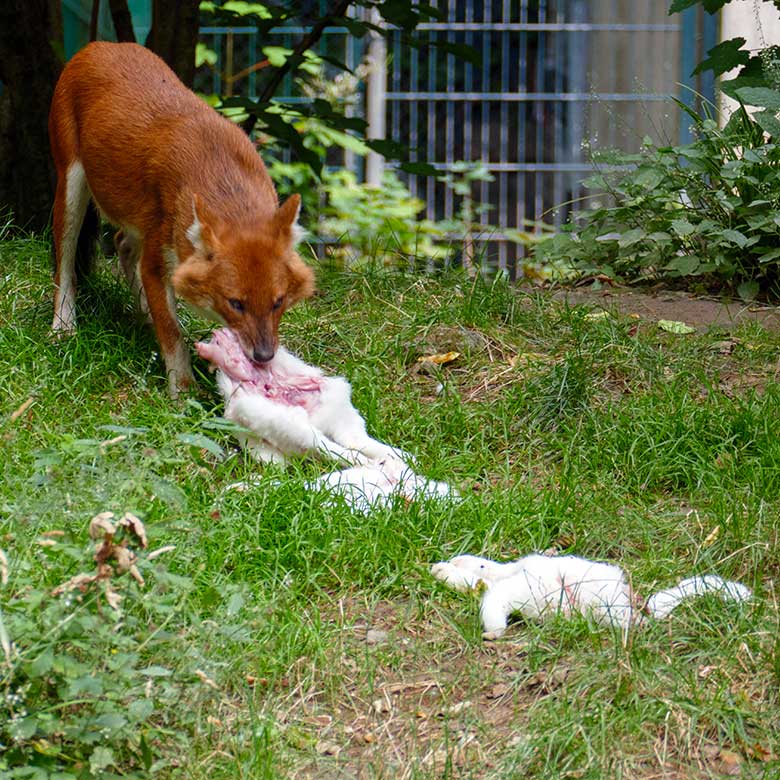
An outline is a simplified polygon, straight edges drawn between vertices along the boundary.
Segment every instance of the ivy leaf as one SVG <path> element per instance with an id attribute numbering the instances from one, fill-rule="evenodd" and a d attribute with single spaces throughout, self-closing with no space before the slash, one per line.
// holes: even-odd
<path id="1" fill-rule="evenodd" d="M 746 42 L 745 38 L 740 37 L 724 41 L 708 51 L 708 58 L 704 60 L 693 70 L 692 75 L 711 70 L 716 77 L 740 65 L 746 65 L 750 58 L 750 52 L 741 48 Z"/>

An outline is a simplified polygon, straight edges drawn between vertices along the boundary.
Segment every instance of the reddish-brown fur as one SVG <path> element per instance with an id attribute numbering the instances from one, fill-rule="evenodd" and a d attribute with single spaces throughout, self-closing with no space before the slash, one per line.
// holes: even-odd
<path id="1" fill-rule="evenodd" d="M 172 291 L 189 303 L 211 314 L 236 332 L 248 357 L 261 361 L 271 359 L 278 344 L 278 323 L 285 309 L 313 291 L 313 274 L 294 251 L 300 197 L 294 194 L 280 208 L 275 188 L 251 141 L 238 127 L 218 114 L 184 86 L 162 60 L 143 47 L 133 44 L 91 43 L 72 58 L 63 71 L 53 96 L 49 124 L 51 147 L 58 174 L 53 223 L 57 263 L 54 329 L 73 330 L 74 272 L 73 233 L 78 234 L 87 198 L 91 197 L 106 218 L 124 232 L 122 265 L 127 270 L 135 253 L 146 303 L 161 347 L 173 394 L 191 381 L 188 351 L 184 347 L 176 317 Z"/>

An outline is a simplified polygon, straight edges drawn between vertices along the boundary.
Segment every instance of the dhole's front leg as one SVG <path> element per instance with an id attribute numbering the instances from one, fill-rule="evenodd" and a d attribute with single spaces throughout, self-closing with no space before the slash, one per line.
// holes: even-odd
<path id="1" fill-rule="evenodd" d="M 165 364 L 170 396 L 175 398 L 193 382 L 189 353 L 182 338 L 176 315 L 176 302 L 173 290 L 167 279 L 162 244 L 156 236 L 148 235 L 144 239 L 142 256 L 140 266 L 141 278 L 149 311 Z"/>

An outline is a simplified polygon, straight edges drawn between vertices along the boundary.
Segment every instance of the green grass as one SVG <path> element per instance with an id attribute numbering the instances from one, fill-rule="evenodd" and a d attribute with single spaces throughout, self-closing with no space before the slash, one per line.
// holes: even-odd
<path id="1" fill-rule="evenodd" d="M 51 286 L 47 243 L 31 239 L 0 242 L 0 427 L 3 479 L 0 489 L 0 546 L 9 557 L 8 583 L 0 588 L 0 777 L 319 778 L 632 778 L 777 777 L 780 772 L 780 620 L 775 583 L 780 573 L 780 391 L 775 381 L 780 337 L 751 324 L 739 327 L 733 353 L 723 355 L 721 331 L 674 337 L 649 322 L 619 316 L 595 317 L 538 293 L 455 277 L 420 278 L 367 269 L 356 275 L 320 268 L 318 296 L 284 316 L 283 339 L 302 358 L 348 378 L 371 434 L 416 454 L 422 474 L 457 485 L 465 499 L 457 504 L 397 505 L 364 518 L 303 489 L 325 466 L 311 460 L 266 470 L 238 451 L 219 418 L 220 404 L 205 364 L 196 363 L 199 392 L 178 406 L 168 399 L 155 340 L 133 315 L 126 289 L 104 270 L 80 296 L 78 335 L 61 341 L 50 338 Z M 476 598 L 450 592 L 430 578 L 428 564 L 464 551 L 505 559 L 548 547 L 621 564 L 641 595 L 695 572 L 717 572 L 756 589 L 754 604 L 739 610 L 709 598 L 680 608 L 670 619 L 632 633 L 629 642 L 586 621 L 519 622 L 497 643 L 481 642 Z M 144 589 L 124 575 L 110 578 L 124 598 L 120 616 L 108 607 L 98 587 L 55 598 L 50 591 L 78 573 L 96 571 L 87 529 L 93 514 L 135 512 L 146 524 L 150 549 L 176 545 L 151 562 L 140 552 Z M 434 377 L 415 371 L 416 357 L 438 346 L 446 352 L 458 324 L 477 331 L 484 339 Z M 388 640 L 372 646 L 364 641 L 369 626 L 388 632 Z M 226 487 L 261 475 L 257 488 L 241 493 Z M 183 314 L 191 340 L 208 330 Z M 2 646 L 3 628 L 15 645 L 8 660 Z"/>

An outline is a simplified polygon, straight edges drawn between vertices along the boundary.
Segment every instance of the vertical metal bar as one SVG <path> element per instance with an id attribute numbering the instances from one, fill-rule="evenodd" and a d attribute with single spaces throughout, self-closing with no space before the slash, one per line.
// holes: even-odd
<path id="1" fill-rule="evenodd" d="M 464 102 L 464 131 L 463 138 L 464 150 L 463 159 L 467 161 L 472 161 L 473 153 L 471 146 L 472 142 L 472 130 L 471 126 L 472 118 L 472 102 L 468 100 Z M 467 93 L 473 91 L 473 65 L 466 60 L 464 74 L 464 88 Z M 473 2 L 467 0 L 465 3 L 465 22 L 469 24 L 473 22 Z M 472 32 L 467 32 L 465 38 L 466 45 L 473 46 L 473 36 Z"/>
<path id="2" fill-rule="evenodd" d="M 432 163 L 436 161 L 436 105 L 434 101 L 427 100 L 427 133 L 426 154 L 427 162 Z M 436 208 L 436 182 L 433 177 L 426 177 L 426 216 L 432 220 L 437 219 Z M 427 87 L 428 91 L 434 91 L 436 83 L 436 49 L 435 45 L 428 45 L 428 62 Z M 431 42 L 437 40 L 435 32 L 431 31 L 429 34 Z"/>
<path id="3" fill-rule="evenodd" d="M 258 34 L 255 29 L 249 36 L 249 65 L 252 65 L 258 62 L 257 52 L 258 48 L 257 44 L 258 40 Z M 254 71 L 249 74 L 248 89 L 248 94 L 251 99 L 255 100 L 257 97 L 257 71 Z"/>
<path id="4" fill-rule="evenodd" d="M 699 56 L 700 61 L 704 59 L 706 55 L 718 42 L 719 14 L 709 14 L 702 9 L 703 18 L 702 41 L 702 50 Z M 700 79 L 699 92 L 714 117 L 717 108 L 715 102 L 715 79 L 713 71 L 709 70 L 700 75 Z"/>
<path id="5" fill-rule="evenodd" d="M 220 36 L 215 32 L 212 37 L 212 48 L 217 54 L 217 67 L 212 70 L 212 86 L 213 94 L 217 95 L 221 95 L 220 80 L 220 65 L 222 61 L 220 46 Z"/>
<path id="6" fill-rule="evenodd" d="M 232 30 L 228 30 L 226 37 L 226 54 L 225 63 L 226 85 L 225 95 L 229 97 L 233 95 L 234 55 L 234 36 Z"/>
<path id="7" fill-rule="evenodd" d="M 681 57 L 680 89 L 679 98 L 683 103 L 691 108 L 695 107 L 695 80 L 692 73 L 696 66 L 697 48 L 696 42 L 697 36 L 697 7 L 690 7 L 682 12 Z M 680 119 L 680 144 L 690 143 L 693 139 L 689 118 L 683 115 Z"/>
<path id="8" fill-rule="evenodd" d="M 563 77 L 565 70 L 566 46 L 568 37 L 571 33 L 560 30 L 552 34 L 554 41 L 554 72 L 555 96 L 553 103 L 553 160 L 556 164 L 563 165 L 566 161 L 566 155 L 563 140 L 563 125 L 562 112 L 564 107 L 560 97 L 564 89 Z M 563 200 L 563 178 L 565 174 L 562 170 L 558 169 L 552 173 L 553 183 L 553 199 L 550 205 L 553 209 L 552 216 L 554 225 L 559 228 L 560 222 L 560 205 Z M 560 9 L 556 8 L 556 23 L 560 24 L 563 20 Z"/>
<path id="9" fill-rule="evenodd" d="M 400 36 L 397 30 L 392 33 L 393 41 L 392 76 L 393 91 L 397 93 L 400 92 L 400 71 L 401 67 L 400 56 Z M 400 102 L 393 99 L 391 111 L 391 123 L 393 139 L 398 139 L 400 136 Z"/>
<path id="10" fill-rule="evenodd" d="M 602 107 L 602 110 L 606 109 L 610 121 L 608 123 L 608 139 L 598 139 L 598 143 L 604 146 L 606 140 L 606 148 L 615 148 L 616 144 L 616 123 L 615 119 L 616 115 L 616 107 L 614 103 L 610 106 Z M 619 91 L 617 74 L 618 74 L 617 46 L 610 46 L 611 66 L 608 72 L 610 75 L 610 82 L 606 87 L 607 91 L 615 92 Z M 613 0 L 612 5 L 612 12 L 611 19 L 615 22 L 623 21 L 620 14 L 617 0 Z"/>
<path id="11" fill-rule="evenodd" d="M 569 64 L 569 88 L 572 92 L 584 95 L 588 90 L 587 76 L 588 70 L 588 32 L 577 32 L 570 35 L 570 47 L 568 52 Z M 580 99 L 569 104 L 567 128 L 568 134 L 568 158 L 572 167 L 582 160 L 582 142 L 585 130 L 585 103 Z M 588 18 L 588 0 L 571 0 L 571 19 L 572 23 L 585 24 Z M 570 198 L 578 197 L 577 175 L 571 170 L 568 177 Z M 573 203 L 571 209 L 577 207 Z"/>
<path id="12" fill-rule="evenodd" d="M 445 155 L 444 160 L 448 169 L 454 161 L 453 153 L 454 135 L 454 101 L 447 100 L 445 110 Z M 446 70 L 446 89 L 448 93 L 454 92 L 454 58 L 449 54 L 445 54 Z M 445 188 L 444 219 L 453 219 L 453 193 L 451 188 Z M 456 21 L 453 17 L 454 3 L 450 2 L 447 6 L 447 22 Z M 445 31 L 444 35 L 446 40 L 450 40 L 449 35 Z M 438 90 L 438 83 L 432 87 Z"/>
<path id="13" fill-rule="evenodd" d="M 351 149 L 344 149 L 342 152 L 343 164 L 344 168 L 358 176 L 356 155 Z M 342 35 L 343 45 L 344 49 L 343 61 L 350 69 L 354 69 L 355 65 L 353 50 L 348 36 Z M 344 115 L 347 117 L 354 117 L 355 113 L 355 106 L 353 100 L 349 98 L 345 101 Z M 330 33 L 331 36 L 340 35 L 340 33 Z M 327 38 L 323 37 L 323 43 Z"/>
<path id="14" fill-rule="evenodd" d="M 411 100 L 409 106 L 409 119 L 410 125 L 409 140 L 409 144 L 411 148 L 410 160 L 415 161 L 419 159 L 418 151 L 419 137 L 419 130 L 418 126 L 419 116 L 419 108 L 417 100 Z M 419 56 L 417 48 L 412 48 L 410 54 L 409 83 L 409 93 L 416 93 L 419 89 Z M 417 197 L 420 184 L 417 175 L 410 178 L 410 191 L 413 197 Z"/>
<path id="15" fill-rule="evenodd" d="M 481 159 L 489 168 L 490 162 L 490 118 L 492 111 L 492 106 L 489 100 L 483 100 L 481 106 L 480 140 L 481 146 Z M 482 92 L 489 92 L 490 86 L 490 75 L 492 64 L 491 32 L 484 31 L 482 37 L 483 54 L 482 71 Z M 479 185 L 480 194 L 479 198 L 480 202 L 487 203 L 489 198 L 488 183 L 483 181 Z M 484 0 L 483 9 L 483 22 L 490 23 L 491 19 L 491 6 L 492 0 Z"/>
<path id="16" fill-rule="evenodd" d="M 387 66 L 387 48 L 384 36 L 372 30 L 368 49 L 369 73 L 366 86 L 367 135 L 369 139 L 380 139 L 385 138 Z M 384 158 L 376 152 L 370 151 L 366 159 L 366 183 L 375 187 L 380 187 L 384 168 Z M 374 24 L 381 25 L 381 18 L 377 9 L 372 9 L 370 19 Z"/>
<path id="17" fill-rule="evenodd" d="M 507 227 L 507 208 L 508 204 L 507 179 L 507 173 L 503 171 L 498 173 L 498 203 L 497 226 L 501 232 Z M 503 31 L 501 35 L 501 93 L 505 94 L 509 92 L 510 85 L 509 32 Z M 509 163 L 508 146 L 508 106 L 506 101 L 502 101 L 500 109 L 499 163 Z M 498 268 L 503 271 L 507 269 L 507 248 L 505 239 L 499 239 L 498 244 Z M 511 13 L 510 8 L 510 0 L 503 0 L 502 7 L 501 22 L 506 23 L 510 22 Z"/>
<path id="18" fill-rule="evenodd" d="M 527 156 L 526 141 L 526 117 L 528 105 L 525 101 L 517 101 L 518 125 L 518 163 L 525 163 Z M 528 91 L 527 47 L 528 39 L 528 31 L 521 31 L 519 43 L 519 77 L 518 90 L 523 93 Z M 527 189 L 530 178 L 527 172 L 519 172 L 516 225 L 522 230 L 526 216 Z M 520 0 L 520 23 L 528 23 L 528 0 Z"/>
<path id="19" fill-rule="evenodd" d="M 535 109 L 536 129 L 536 136 L 535 151 L 537 160 L 541 159 L 544 142 L 544 135 L 546 115 L 546 106 L 543 98 L 536 102 Z M 536 92 L 545 93 L 544 67 L 545 63 L 545 32 L 539 31 L 538 36 L 536 79 Z M 540 220 L 544 210 L 543 203 L 543 176 L 540 170 L 535 173 L 534 210 L 534 220 Z M 539 0 L 538 17 L 539 24 L 546 24 L 546 0 Z"/>

